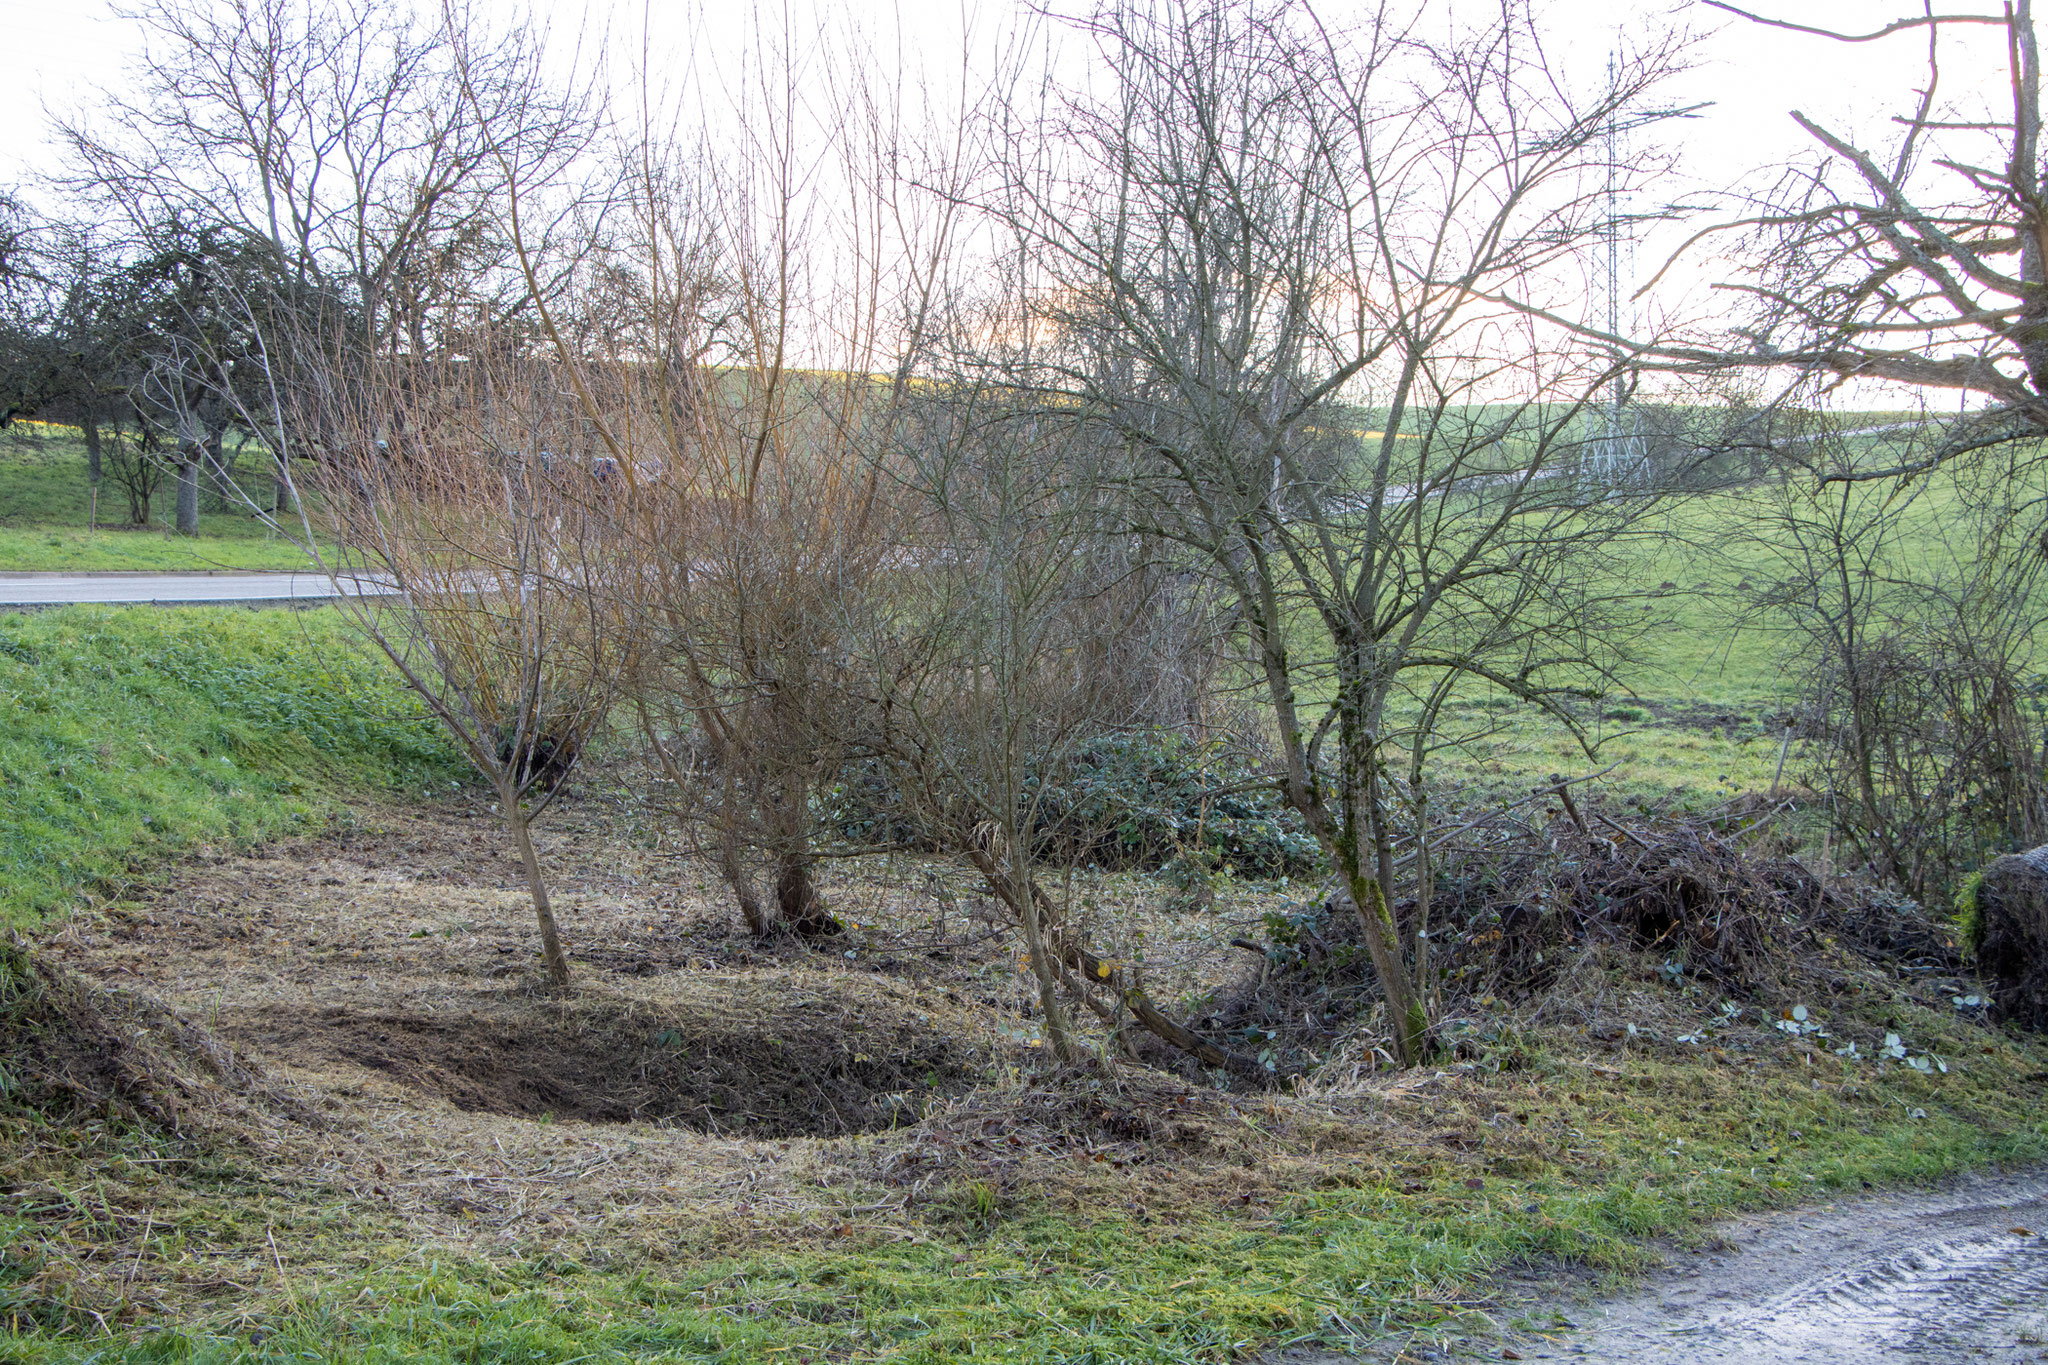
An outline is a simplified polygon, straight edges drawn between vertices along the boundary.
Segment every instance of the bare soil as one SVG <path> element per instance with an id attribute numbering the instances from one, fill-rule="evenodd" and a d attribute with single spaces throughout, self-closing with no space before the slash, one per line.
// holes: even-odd
<path id="1" fill-rule="evenodd" d="M 880 972 L 819 971 L 817 956 L 793 945 L 757 945 L 729 931 L 707 900 L 682 900 L 653 876 L 652 858 L 605 833 L 601 814 L 580 813 L 553 840 L 562 916 L 580 943 L 578 988 L 557 999 L 539 982 L 527 892 L 486 813 L 457 806 L 233 857 L 203 855 L 142 904 L 59 937 L 64 962 L 91 980 L 143 988 L 264 1062 L 337 1093 L 440 1100 L 458 1111 L 554 1120 L 682 1125 L 717 1134 L 829 1136 L 888 1127 L 987 1076 L 989 1030 L 932 1012 L 961 1013 L 944 995 Z"/>
<path id="2" fill-rule="evenodd" d="M 860 1234 L 900 1238 L 971 1182 L 1006 1202 L 1023 1192 L 1056 1206 L 1117 1207 L 1148 1219 L 1191 1204 L 1253 1210 L 1385 1144 L 1376 1124 L 1237 1094 L 1138 1064 L 1075 1078 L 1052 1075 L 1009 937 L 957 870 L 908 860 L 852 860 L 827 867 L 822 888 L 849 931 L 823 949 L 748 936 L 716 882 L 600 801 L 565 802 L 543 832 L 543 852 L 577 977 L 566 995 L 548 989 L 524 881 L 488 808 L 455 799 L 437 808 L 368 812 L 352 827 L 242 853 L 204 851 L 131 900 L 77 916 L 39 950 L 87 985 L 231 1054 L 200 1069 L 232 1078 L 238 1106 L 267 1115 L 236 1130 L 259 1144 L 265 1184 L 361 1232 L 360 1239 L 300 1249 L 343 1268 L 385 1238 L 538 1254 L 552 1247 L 594 1264 L 665 1259 Z M 1229 941 L 1240 921 L 1158 914 L 1131 882 L 1090 897 L 1101 941 L 1128 944 L 1144 926 L 1148 985 L 1183 1004 L 1257 966 Z M 152 1192 L 138 1185 L 131 1217 L 111 1190 L 109 1222 L 146 1235 Z M 126 1291 L 139 1303 L 178 1297 L 135 1257 Z M 1269 1158 L 1274 1138 L 1301 1157 Z"/>

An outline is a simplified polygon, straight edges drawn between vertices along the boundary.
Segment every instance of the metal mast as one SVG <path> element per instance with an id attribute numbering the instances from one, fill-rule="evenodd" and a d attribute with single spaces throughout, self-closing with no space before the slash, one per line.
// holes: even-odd
<path id="1" fill-rule="evenodd" d="M 1627 337 L 1635 327 L 1634 305 L 1623 306 L 1624 279 L 1633 280 L 1633 236 L 1624 241 L 1626 216 L 1621 172 L 1622 130 L 1618 104 L 1618 55 L 1610 51 L 1608 66 L 1610 106 L 1602 137 L 1605 175 L 1605 220 L 1602 231 L 1602 260 L 1598 263 L 1599 291 L 1604 297 L 1604 332 L 1611 337 Z M 1609 395 L 1599 418 L 1601 431 L 1588 450 L 1590 473 L 1610 488 L 1642 474 L 1643 444 L 1633 416 L 1626 403 L 1627 387 L 1625 376 L 1617 370 L 1609 385 Z M 1614 359 L 1620 360 L 1619 347 L 1610 347 Z"/>

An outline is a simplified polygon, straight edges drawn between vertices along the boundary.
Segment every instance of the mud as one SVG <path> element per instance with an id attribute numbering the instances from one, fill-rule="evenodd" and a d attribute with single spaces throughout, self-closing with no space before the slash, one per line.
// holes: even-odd
<path id="1" fill-rule="evenodd" d="M 1664 1268 L 1634 1293 L 1602 1300 L 1567 1271 L 1504 1276 L 1485 1314 L 1505 1326 L 1500 1332 L 1414 1332 L 1342 1354 L 1296 1346 L 1261 1356 L 1260 1365 L 1390 1365 L 1479 1360 L 1566 1361 L 1589 1365 L 1959 1365 L 2011 1365 L 2048 1359 L 2048 1168 L 1961 1179 L 1936 1192 L 1882 1192 L 1808 1208 L 1750 1216 L 1709 1229 L 1697 1246 L 1667 1248 Z"/>
<path id="2" fill-rule="evenodd" d="M 1722 1226 L 1698 1251 L 1673 1253 L 1669 1268 L 1638 1293 L 1589 1311 L 1559 1305 L 1556 1311 L 1582 1324 L 1583 1330 L 1513 1348 L 1523 1359 L 1566 1359 L 1610 1365 L 1706 1365 L 1724 1362 L 2030 1362 L 2048 1360 L 2048 1172 L 2038 1170 L 2030 1174 L 1971 1179 L 1940 1193 L 1868 1197 L 1806 1211 L 1755 1217 Z"/>

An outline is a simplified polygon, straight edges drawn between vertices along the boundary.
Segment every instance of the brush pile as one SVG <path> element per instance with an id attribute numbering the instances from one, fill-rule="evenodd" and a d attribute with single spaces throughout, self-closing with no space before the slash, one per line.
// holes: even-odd
<path id="1" fill-rule="evenodd" d="M 1916 903 L 1851 881 L 1822 879 L 1798 861 L 1754 855 L 1727 835 L 1699 824 L 1610 824 L 1600 832 L 1560 820 L 1546 827 L 1507 820 L 1468 829 L 1442 853 L 1430 908 L 1429 944 L 1444 990 L 1446 1014 L 1485 1016 L 1496 1000 L 1535 1002 L 1590 953 L 1631 956 L 1669 980 L 1697 980 L 1727 997 L 1775 996 L 1818 963 L 1847 954 L 1904 974 L 1957 974 L 1963 969 L 1956 934 Z M 1319 1052 L 1366 1021 L 1379 996 L 1349 899 L 1332 897 L 1268 919 L 1266 961 L 1221 999 L 1206 1023 L 1229 1035 L 1265 1039 L 1279 1049 Z M 1396 909 L 1405 924 L 1414 924 L 1415 904 L 1406 900 Z"/>
<path id="2" fill-rule="evenodd" d="M 272 1128 L 279 1116 L 317 1126 L 317 1115 L 283 1083 L 218 1040 L 211 1031 L 185 1019 L 149 995 L 100 988 L 13 945 L 0 945 L 0 1103 L 24 1107 L 55 1121 L 94 1113 L 139 1120 L 173 1133 L 205 1132 L 243 1138 Z"/>

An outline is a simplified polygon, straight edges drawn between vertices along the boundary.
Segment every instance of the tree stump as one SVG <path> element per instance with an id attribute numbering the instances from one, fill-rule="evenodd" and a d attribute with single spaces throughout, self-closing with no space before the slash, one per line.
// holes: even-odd
<path id="1" fill-rule="evenodd" d="M 1977 916 L 1974 937 L 1980 972 L 1989 984 L 2002 1016 L 2036 1030 L 2048 1029 L 2048 845 L 2022 853 L 1998 858 L 1984 869 L 1975 896 Z"/>

